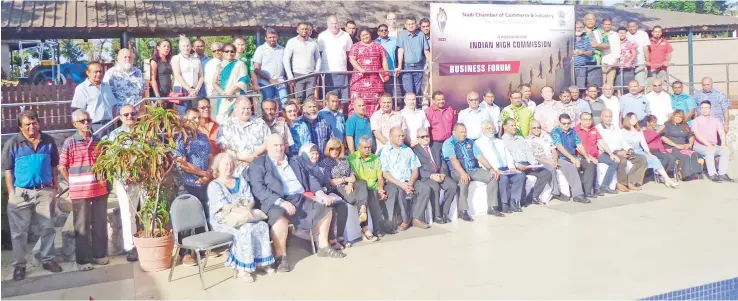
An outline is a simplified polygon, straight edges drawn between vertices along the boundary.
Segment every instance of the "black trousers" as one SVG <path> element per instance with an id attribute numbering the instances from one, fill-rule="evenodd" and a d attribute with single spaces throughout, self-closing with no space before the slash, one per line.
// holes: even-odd
<path id="1" fill-rule="evenodd" d="M 596 179 L 597 169 L 597 164 L 591 163 L 586 160 L 586 159 L 581 158 L 581 165 L 580 169 L 583 170 L 582 177 L 581 179 L 585 194 L 588 195 L 594 194 L 594 184 Z"/>
<path id="2" fill-rule="evenodd" d="M 538 198 L 542 193 L 546 185 L 552 183 L 552 173 L 548 170 L 544 168 L 538 168 L 540 169 L 532 170 L 529 169 L 524 172 L 526 175 L 530 175 L 536 177 L 536 181 L 532 189 L 531 196 L 534 198 Z"/>
<path id="3" fill-rule="evenodd" d="M 75 233 L 75 252 L 77 264 L 90 264 L 92 258 L 101 258 L 106 257 L 107 253 L 108 240 L 107 225 L 107 200 L 108 194 L 98 197 L 80 200 L 73 200 L 73 221 Z"/>
<path id="4" fill-rule="evenodd" d="M 430 199 L 433 217 L 441 217 L 444 215 L 449 215 L 450 207 L 452 202 L 458 191 L 458 184 L 450 176 L 446 176 L 443 181 L 439 183 L 428 178 L 420 180 L 423 184 L 429 187 L 431 191 L 430 195 Z M 440 195 L 441 190 L 444 190 L 444 198 L 441 204 Z"/>

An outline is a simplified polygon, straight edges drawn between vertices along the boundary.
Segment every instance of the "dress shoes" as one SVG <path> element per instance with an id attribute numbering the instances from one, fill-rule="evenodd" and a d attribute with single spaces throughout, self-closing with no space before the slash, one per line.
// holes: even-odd
<path id="1" fill-rule="evenodd" d="M 445 224 L 447 223 L 445 219 L 446 218 L 440 217 L 435 217 L 434 219 L 434 223 L 441 224 Z"/>
<path id="2" fill-rule="evenodd" d="M 735 181 L 726 174 L 719 176 L 722 181 L 727 182 L 733 182 Z"/>
<path id="3" fill-rule="evenodd" d="M 53 273 L 57 273 L 62 272 L 62 268 L 59 265 L 59 264 L 54 261 L 48 261 L 50 262 L 44 263 L 42 264 L 42 268 Z"/>
<path id="4" fill-rule="evenodd" d="M 589 193 L 591 194 L 585 194 L 586 197 L 592 199 L 596 199 L 597 197 L 597 195 L 593 193 Z"/>
<path id="5" fill-rule="evenodd" d="M 423 229 L 427 229 L 431 226 L 417 219 L 413 219 L 412 224 L 412 226 Z"/>
<path id="6" fill-rule="evenodd" d="M 474 220 L 468 212 L 466 209 L 459 214 L 459 218 L 460 218 L 465 221 L 469 222 L 473 222 Z"/>
<path id="7" fill-rule="evenodd" d="M 634 190 L 637 191 L 642 190 L 642 188 L 634 184 L 628 184 L 628 187 L 626 187 L 630 190 Z"/>
<path id="8" fill-rule="evenodd" d="M 594 192 L 595 195 L 600 196 L 604 196 L 605 194 L 602 190 L 598 189 L 597 188 Z"/>
<path id="9" fill-rule="evenodd" d="M 489 207 L 486 214 L 491 215 L 498 217 L 502 217 L 506 216 L 502 213 L 496 210 L 492 207 Z"/>
<path id="10" fill-rule="evenodd" d="M 15 267 L 13 273 L 13 280 L 15 281 L 19 281 L 25 279 L 26 275 L 26 267 Z"/>
<path id="11" fill-rule="evenodd" d="M 722 178 L 721 180 L 720 176 L 714 175 L 712 176 L 707 177 L 713 182 L 717 183 L 721 183 L 722 182 Z"/>
<path id="12" fill-rule="evenodd" d="M 580 196 L 576 196 L 573 198 L 574 202 L 585 203 L 591 203 L 591 201 L 584 196 L 582 195 Z"/>
<path id="13" fill-rule="evenodd" d="M 444 219 L 446 223 L 451 223 L 452 221 L 452 220 L 448 214 L 446 214 L 443 216 L 443 220 Z"/>
<path id="14" fill-rule="evenodd" d="M 617 190 L 621 192 L 628 192 L 631 190 L 628 187 L 628 186 L 618 183 L 617 186 Z"/>
<path id="15" fill-rule="evenodd" d="M 539 205 L 545 205 L 545 201 L 544 203 L 540 197 L 536 197 L 532 199 L 532 204 Z"/>
<path id="16" fill-rule="evenodd" d="M 618 194 L 618 191 L 616 190 L 611 189 L 608 187 L 606 188 L 604 188 L 600 190 L 603 194 L 603 195 L 606 194 Z"/>

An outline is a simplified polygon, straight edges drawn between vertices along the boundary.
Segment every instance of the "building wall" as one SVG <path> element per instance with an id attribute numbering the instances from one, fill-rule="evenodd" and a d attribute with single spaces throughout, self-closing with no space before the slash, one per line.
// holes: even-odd
<path id="1" fill-rule="evenodd" d="M 694 40 L 694 78 L 695 82 L 699 82 L 704 76 L 709 76 L 716 82 L 721 81 L 725 81 L 729 78 L 731 82 L 729 92 L 727 83 L 715 83 L 714 87 L 724 92 L 728 92 L 734 99 L 738 98 L 738 54 L 738 38 L 727 38 L 723 39 L 716 39 Z M 689 82 L 688 53 L 688 43 L 685 39 L 680 41 L 671 41 L 674 51 L 672 54 L 672 63 L 676 65 L 684 65 L 682 66 L 674 66 L 669 69 L 671 81 L 673 81 L 675 77 L 684 82 Z M 726 68 L 725 63 L 734 63 L 729 65 L 727 69 L 729 72 L 726 76 Z M 719 65 L 705 66 L 699 64 L 721 64 Z M 698 90 L 701 87 L 697 85 Z"/>

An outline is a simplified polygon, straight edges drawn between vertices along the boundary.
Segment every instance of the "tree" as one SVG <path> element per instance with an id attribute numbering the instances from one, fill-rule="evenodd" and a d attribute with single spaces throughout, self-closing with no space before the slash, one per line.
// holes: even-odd
<path id="1" fill-rule="evenodd" d="M 664 10 L 683 12 L 703 14 L 722 15 L 726 15 L 726 12 L 735 4 L 731 4 L 726 1 L 677 1 L 667 0 L 669 1 L 657 0 L 659 1 L 648 2 L 643 5 L 644 8 L 650 8 Z"/>
<path id="2" fill-rule="evenodd" d="M 60 56 L 66 59 L 69 63 L 73 64 L 84 63 L 85 52 L 80 48 L 77 42 L 71 39 L 63 39 L 59 41 Z"/>

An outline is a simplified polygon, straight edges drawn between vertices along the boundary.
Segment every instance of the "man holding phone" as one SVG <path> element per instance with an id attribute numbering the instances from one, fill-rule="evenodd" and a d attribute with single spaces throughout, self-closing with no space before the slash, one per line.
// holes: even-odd
<path id="1" fill-rule="evenodd" d="M 641 155 L 635 154 L 633 150 L 623 141 L 620 128 L 613 125 L 613 111 L 606 109 L 601 112 L 601 123 L 596 126 L 597 130 L 606 144 L 611 149 L 613 153 L 619 157 L 617 172 L 617 190 L 623 192 L 627 192 L 631 190 L 641 190 L 633 184 L 636 183 L 641 183 L 646 169 L 646 157 Z M 627 162 L 630 161 L 632 165 L 631 169 L 627 172 Z"/>

